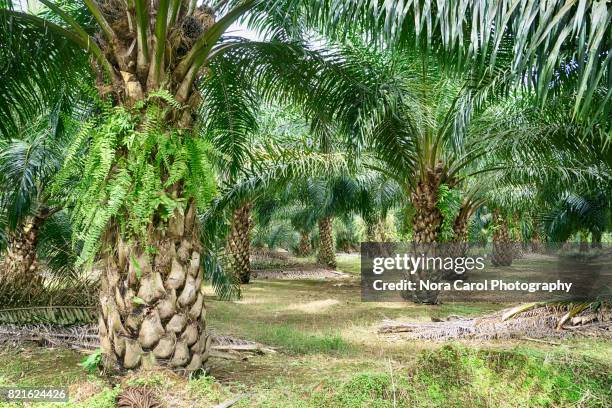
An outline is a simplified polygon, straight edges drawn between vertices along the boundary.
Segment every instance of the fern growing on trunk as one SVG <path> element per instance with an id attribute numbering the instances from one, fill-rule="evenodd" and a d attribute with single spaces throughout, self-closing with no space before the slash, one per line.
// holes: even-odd
<path id="1" fill-rule="evenodd" d="M 99 258 L 103 269 L 100 298 L 99 323 L 101 343 L 106 364 L 120 368 L 132 368 L 162 364 L 191 371 L 199 369 L 207 357 L 206 347 L 209 337 L 206 331 L 204 304 L 200 287 L 203 277 L 201 265 L 203 254 L 196 212 L 204 209 L 215 193 L 215 182 L 211 167 L 207 160 L 207 144 L 168 120 L 183 108 L 168 93 L 159 91 L 131 107 L 112 107 L 93 125 L 85 125 L 74 141 L 63 170 L 58 176 L 58 187 L 65 180 L 83 175 L 74 192 L 73 220 L 78 240 L 83 242 L 80 262 L 90 265 Z M 75 153 L 87 149 L 84 160 Z"/>

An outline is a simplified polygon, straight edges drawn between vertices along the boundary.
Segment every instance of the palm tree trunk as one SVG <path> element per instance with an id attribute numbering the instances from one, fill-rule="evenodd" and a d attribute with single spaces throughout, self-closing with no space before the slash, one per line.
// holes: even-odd
<path id="1" fill-rule="evenodd" d="M 513 244 L 510 239 L 509 229 L 507 220 L 500 214 L 499 210 L 496 209 L 493 214 L 494 229 L 493 238 L 493 249 L 491 261 L 493 266 L 509 266 L 512 264 L 513 256 Z"/>
<path id="2" fill-rule="evenodd" d="M 317 261 L 321 264 L 331 268 L 337 267 L 334 246 L 332 222 L 331 217 L 325 217 L 318 221 L 320 241 L 319 251 L 317 257 Z"/>
<path id="3" fill-rule="evenodd" d="M 465 257 L 467 253 L 468 247 L 467 241 L 468 239 L 468 225 L 471 214 L 471 210 L 468 205 L 463 205 L 460 210 L 453 224 L 453 242 L 450 243 L 451 255 L 455 257 Z"/>
<path id="4" fill-rule="evenodd" d="M 2 273 L 0 276 L 3 286 L 9 287 L 14 291 L 23 291 L 32 292 L 32 289 L 40 289 L 43 285 L 43 278 L 38 274 L 37 247 L 40 227 L 44 221 L 43 217 L 35 216 L 29 218 L 19 227 L 13 232 L 8 233 L 8 244 L 2 267 Z"/>
<path id="5" fill-rule="evenodd" d="M 108 231 L 104 241 L 111 243 L 102 255 L 104 267 L 101 282 L 99 326 L 100 339 L 106 367 L 122 369 L 146 368 L 161 365 L 191 372 L 200 369 L 208 357 L 211 338 L 206 329 L 204 298 L 200 290 L 203 277 L 200 260 L 201 252 L 195 205 L 191 203 L 185 212 L 177 210 L 167 222 L 159 220 L 152 227 L 146 241 L 125 243 L 122 239 L 116 225 Z"/>
<path id="6" fill-rule="evenodd" d="M 580 231 L 579 236 L 580 234 L 579 252 L 588 252 L 589 250 L 588 237 L 588 233 L 584 232 L 585 231 Z"/>
<path id="7" fill-rule="evenodd" d="M 538 223 L 534 221 L 533 227 L 533 231 L 531 239 L 531 251 L 534 253 L 538 253 L 542 251 L 542 242 L 540 234 L 540 228 Z"/>
<path id="8" fill-rule="evenodd" d="M 388 236 L 387 238 L 385 220 L 384 218 L 377 221 L 376 226 L 376 233 L 377 239 L 381 242 L 387 242 Z"/>
<path id="9" fill-rule="evenodd" d="M 525 249 L 522 240 L 521 233 L 514 229 L 510 233 L 510 237 L 512 245 L 512 259 L 521 259 L 524 255 Z M 515 212 L 511 218 L 513 226 L 520 224 L 520 216 Z"/>
<path id="10" fill-rule="evenodd" d="M 385 224 L 384 219 L 379 219 L 375 221 L 370 221 L 366 223 L 366 238 L 368 242 L 386 242 L 387 239 L 385 231 Z"/>
<path id="11" fill-rule="evenodd" d="M 471 208 L 463 204 L 453 224 L 453 238 L 451 242 L 446 243 L 443 249 L 446 253 L 443 255 L 455 258 L 461 258 L 466 257 L 469 246 L 467 241 L 468 235 L 468 223 L 471 216 Z M 445 276 L 449 279 L 453 280 L 460 279 L 466 279 L 466 274 L 457 274 L 453 269 L 446 271 Z"/>
<path id="12" fill-rule="evenodd" d="M 250 259 L 250 233 L 252 225 L 251 212 L 252 204 L 246 203 L 234 211 L 233 216 L 230 234 L 228 238 L 228 251 L 230 267 L 235 275 L 242 284 L 248 284 L 250 281 L 251 270 Z"/>
<path id="13" fill-rule="evenodd" d="M 424 180 L 419 181 L 414 192 L 412 194 L 412 204 L 415 211 L 413 222 L 413 241 L 418 244 L 425 244 L 437 242 L 440 229 L 442 222 L 442 215 L 440 211 L 437 207 L 437 203 L 439 183 L 439 178 L 432 173 Z"/>
<path id="14" fill-rule="evenodd" d="M 376 237 L 375 224 L 372 222 L 366 222 L 366 241 L 369 242 L 374 242 L 376 241 Z"/>
<path id="15" fill-rule="evenodd" d="M 305 232 L 301 232 L 300 237 L 300 242 L 299 240 L 297 255 L 303 257 L 310 255 L 312 251 L 312 249 L 310 241 L 310 236 L 309 234 Z"/>
<path id="16" fill-rule="evenodd" d="M 596 249 L 600 249 L 602 248 L 602 244 L 601 239 L 602 241 L 602 235 L 601 231 L 594 231 L 596 232 L 592 232 L 592 239 L 591 248 Z"/>
<path id="17" fill-rule="evenodd" d="M 440 172 L 436 171 L 428 171 L 424 179 L 420 180 L 411 196 L 412 205 L 415 211 L 413 221 L 413 253 L 433 257 L 437 256 L 437 250 L 436 245 L 443 218 L 441 212 L 437 207 L 438 191 L 440 183 Z M 418 290 L 403 292 L 402 295 L 406 300 L 411 299 L 416 303 L 437 304 L 439 292 L 438 290 Z M 419 281 L 423 281 L 438 282 L 443 271 L 420 268 L 413 274 L 409 274 L 408 278 L 412 280 L 419 288 Z"/>

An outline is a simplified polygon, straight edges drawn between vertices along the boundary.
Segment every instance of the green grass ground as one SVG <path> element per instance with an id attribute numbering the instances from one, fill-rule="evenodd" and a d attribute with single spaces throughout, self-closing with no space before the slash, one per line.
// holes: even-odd
<path id="1" fill-rule="evenodd" d="M 376 330 L 383 319 L 416 320 L 426 321 L 451 314 L 478 315 L 509 306 L 495 303 L 448 303 L 437 306 L 425 306 L 406 303 L 361 303 L 358 283 L 359 259 L 351 254 L 339 257 L 338 269 L 353 275 L 350 279 L 326 281 L 256 281 L 244 288 L 242 300 L 228 302 L 217 301 L 211 294 L 207 300 L 209 322 L 216 332 L 256 341 L 277 348 L 278 353 L 249 357 L 247 361 L 212 359 L 212 377 L 187 380 L 164 373 L 130 376 L 119 381 L 87 374 L 77 363 L 83 357 L 76 352 L 26 347 L 0 352 L 0 385 L 69 385 L 74 407 L 111 407 L 118 389 L 133 385 L 144 384 L 156 388 L 168 406 L 210 406 L 242 393 L 248 394 L 234 407 L 546 407 L 609 407 L 612 400 L 612 344 L 608 341 L 582 340 L 563 340 L 560 346 L 522 341 L 439 343 L 401 340 L 377 335 Z"/>

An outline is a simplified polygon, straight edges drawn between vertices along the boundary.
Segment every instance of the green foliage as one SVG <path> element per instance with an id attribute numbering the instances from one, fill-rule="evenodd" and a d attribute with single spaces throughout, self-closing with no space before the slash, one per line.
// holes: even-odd
<path id="1" fill-rule="evenodd" d="M 604 231 L 612 226 L 612 197 L 608 190 L 603 189 L 599 191 L 594 189 L 580 193 L 579 192 L 565 191 L 553 195 L 542 209 L 541 219 L 546 234 L 552 242 L 563 242 L 569 239 L 575 233 L 586 230 L 593 233 L 601 235 Z"/>
<path id="2" fill-rule="evenodd" d="M 52 178 L 59 170 L 65 145 L 66 134 L 69 130 L 73 118 L 63 115 L 59 107 L 32 119 L 30 123 L 20 128 L 7 143 L 0 143 L 0 212 L 4 213 L 9 228 L 14 230 L 25 217 L 32 215 L 40 208 L 51 204 L 53 200 L 49 195 L 48 188 Z"/>
<path id="3" fill-rule="evenodd" d="M 468 241 L 478 243 L 482 245 L 486 244 L 488 240 L 492 235 L 494 228 L 492 220 L 492 214 L 487 207 L 481 207 L 477 209 L 468 226 Z"/>
<path id="4" fill-rule="evenodd" d="M 347 383 L 343 385 L 342 390 L 337 399 L 339 403 L 343 404 L 347 407 L 381 407 L 388 406 L 388 400 L 391 396 L 389 394 L 391 387 L 391 379 L 388 374 L 380 373 L 361 373 L 352 377 Z"/>
<path id="5" fill-rule="evenodd" d="M 98 348 L 92 353 L 85 357 L 79 365 L 90 373 L 95 373 L 101 365 L 102 359 L 102 349 Z"/>
<path id="6" fill-rule="evenodd" d="M 574 361 L 569 357 L 552 356 L 528 350 L 517 350 L 505 351 L 472 349 L 455 345 L 448 345 L 434 350 L 421 352 L 414 367 L 406 371 L 395 367 L 395 363 L 390 360 L 386 372 L 358 372 L 346 378 L 331 377 L 323 379 L 312 393 L 305 395 L 298 389 L 290 407 L 370 408 L 415 407 L 426 407 L 431 408 L 444 406 L 461 407 L 552 407 L 557 406 L 606 407 L 611 396 L 610 379 L 605 367 L 591 360 Z M 276 400 L 268 400 L 271 404 L 280 398 L 275 395 Z M 263 402 L 260 406 L 271 406 Z"/>
<path id="7" fill-rule="evenodd" d="M 353 216 L 347 216 L 342 219 L 334 220 L 334 229 L 336 249 L 340 251 L 346 252 L 359 251 L 360 243 L 362 241 L 360 232 Z"/>
<path id="8" fill-rule="evenodd" d="M 225 244 L 224 239 L 213 240 L 220 237 L 213 234 L 213 238 L 202 233 L 202 239 L 206 244 L 201 263 L 204 271 L 204 280 L 210 283 L 214 289 L 220 300 L 228 300 L 239 299 L 241 294 L 240 289 L 240 284 L 235 275 L 226 272 L 224 266 L 221 246 Z M 203 232 L 206 229 L 202 228 Z"/>
<path id="9" fill-rule="evenodd" d="M 214 377 L 207 375 L 202 375 L 197 378 L 191 379 L 187 385 L 187 389 L 190 395 L 212 401 L 222 401 L 231 396 L 224 388 L 217 383 Z"/>
<path id="10" fill-rule="evenodd" d="M 437 207 L 442 214 L 443 220 L 440 230 L 440 238 L 442 242 L 446 242 L 451 241 L 454 237 L 454 222 L 461 208 L 462 198 L 461 191 L 457 189 L 454 189 L 445 184 L 439 186 L 438 195 Z"/>
<path id="11" fill-rule="evenodd" d="M 73 248 L 72 241 L 73 233 L 69 215 L 66 211 L 60 211 L 47 218 L 39 232 L 37 248 L 37 255 L 39 260 L 43 261 L 49 274 L 50 281 L 57 286 L 66 285 L 73 286 L 83 278 L 80 269 L 75 266 L 80 248 L 80 244 Z M 48 282 L 47 286 L 51 286 Z"/>
<path id="12" fill-rule="evenodd" d="M 265 226 L 256 225 L 253 231 L 251 243 L 256 247 L 265 247 L 271 249 L 281 248 L 285 249 L 296 248 L 299 239 L 298 235 L 289 223 L 276 220 L 275 221 Z"/>
<path id="13" fill-rule="evenodd" d="M 545 358 L 541 353 L 517 350 L 512 351 L 472 350 L 460 346 L 450 345 L 435 351 L 423 353 L 420 357 L 418 367 L 412 375 L 412 382 L 416 390 L 427 391 L 427 398 L 434 398 L 440 405 L 452 401 L 462 401 L 467 407 L 467 396 L 471 395 L 471 406 L 488 406 L 490 400 L 497 401 L 497 406 L 569 406 L 581 400 L 584 406 L 603 407 L 610 396 L 609 378 L 599 370 L 596 362 L 586 363 L 574 362 L 556 358 Z"/>
<path id="14" fill-rule="evenodd" d="M 88 70 L 88 57 L 62 28 L 52 23 L 45 24 L 43 20 L 28 14 L 10 11 L 11 5 L 19 2 L 0 2 L 0 43 L 4 45 L 0 50 L 0 70 L 2 77 L 0 84 L 0 139 L 14 137 L 18 131 L 51 106 L 55 106 L 59 100 L 65 98 L 66 94 L 72 93 L 84 81 L 91 80 Z"/>
<path id="15" fill-rule="evenodd" d="M 215 193 L 215 181 L 211 167 L 207 159 L 208 145 L 182 130 L 167 127 L 165 121 L 171 109 L 154 102 L 160 99 L 175 108 L 177 103 L 172 101 L 169 95 L 158 92 L 148 98 L 141 111 L 132 111 L 119 107 L 108 110 L 95 122 L 86 123 L 76 136 L 68 152 L 64 166 L 56 185 L 59 189 L 67 180 L 81 176 L 72 195 L 74 203 L 73 217 L 74 229 L 80 231 L 79 238 L 84 243 L 80 258 L 81 262 L 92 261 L 100 248 L 103 234 L 112 222 L 117 223 L 121 233 L 126 240 L 144 238 L 148 229 L 155 219 L 167 221 L 177 209 L 183 211 L 190 200 L 194 200 L 199 209 L 204 209 Z M 84 159 L 79 158 L 85 149 Z M 177 194 L 182 189 L 183 193 Z"/>

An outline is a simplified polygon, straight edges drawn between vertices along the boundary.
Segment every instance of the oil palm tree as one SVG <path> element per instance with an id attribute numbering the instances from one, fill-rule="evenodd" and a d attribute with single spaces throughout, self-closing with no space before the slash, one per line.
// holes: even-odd
<path id="1" fill-rule="evenodd" d="M 313 211 L 311 207 L 303 205 L 295 193 L 295 189 L 293 185 L 298 180 L 289 180 L 285 186 L 280 186 L 274 189 L 267 189 L 266 194 L 255 204 L 254 211 L 255 215 L 254 222 L 261 234 L 278 235 L 284 235 L 288 243 L 292 237 L 286 232 L 289 227 L 292 233 L 296 233 L 299 237 L 294 249 L 297 256 L 303 257 L 310 256 L 313 252 L 313 240 L 312 233 L 317 224 L 317 214 Z M 287 245 L 288 249 L 292 245 Z M 276 230 L 278 234 L 273 231 Z"/>
<path id="2" fill-rule="evenodd" d="M 591 97 L 594 104 L 589 110 L 597 120 L 582 121 L 573 115 L 576 94 L 561 92 L 572 81 L 556 83 L 559 88 L 544 107 L 539 106 L 536 98 L 529 89 L 514 87 L 503 69 L 475 80 L 472 74 L 450 74 L 435 66 L 436 61 L 419 55 L 408 57 L 399 53 L 382 53 L 367 49 L 357 44 L 344 52 L 352 81 L 359 84 L 352 89 L 354 93 L 360 92 L 360 104 L 338 98 L 328 110 L 347 125 L 345 132 L 363 137 L 371 150 L 365 152 L 364 165 L 395 179 L 404 188 L 414 210 L 413 230 L 415 242 L 438 242 L 445 219 L 439 204 L 443 190 L 463 189 L 464 184 L 471 185 L 470 190 L 482 188 L 487 173 L 499 178 L 515 173 L 520 177 L 554 178 L 557 171 L 566 181 L 590 172 L 589 167 L 578 160 L 570 160 L 572 148 L 575 157 L 592 156 L 595 149 L 602 148 L 597 153 L 600 167 L 608 150 L 604 148 L 610 123 L 609 116 L 598 115 L 598 111 L 610 93 L 609 87 L 592 84 Z M 475 197 L 466 192 L 463 218 L 469 214 L 468 208 Z M 360 123 L 360 129 L 350 128 L 352 123 Z M 454 221 L 456 214 L 446 222 Z"/>
<path id="3" fill-rule="evenodd" d="M 359 186 L 359 189 L 353 210 L 363 219 L 366 229 L 366 240 L 369 242 L 385 242 L 387 238 L 385 230 L 385 222 L 389 213 L 394 209 L 406 203 L 402 188 L 395 180 L 387 178 L 383 175 L 379 173 L 371 171 L 363 171 L 363 174 L 358 175 L 355 179 Z"/>
<path id="4" fill-rule="evenodd" d="M 266 144 L 273 140 L 278 147 L 290 149 L 299 149 L 307 137 L 307 125 L 302 115 L 293 108 L 254 102 L 262 100 L 256 94 L 248 92 L 240 95 L 238 100 L 229 99 L 227 94 L 211 93 L 210 97 L 222 96 L 223 100 L 217 105 L 224 107 L 223 111 L 211 117 L 215 120 L 206 127 L 207 135 L 218 152 L 215 163 L 223 184 L 234 184 L 247 168 L 257 169 L 259 157 L 252 153 L 260 149 L 266 150 Z M 226 246 L 224 255 L 229 269 L 241 284 L 249 284 L 251 274 L 250 253 L 251 231 L 253 227 L 253 206 L 259 212 L 280 189 L 282 193 L 283 185 L 279 186 L 271 191 L 255 191 L 249 196 L 240 201 L 233 202 L 227 211 L 231 212 Z M 249 106 L 252 111 L 245 111 Z"/>
<path id="5" fill-rule="evenodd" d="M 0 279 L 3 287 L 10 287 L 16 291 L 27 291 L 31 289 L 42 289 L 43 280 L 37 255 L 39 247 L 40 236 L 46 222 L 63 208 L 63 201 L 52 192 L 52 178 L 59 170 L 67 138 L 66 132 L 70 132 L 71 118 L 64 116 L 60 109 L 56 109 L 35 119 L 31 124 L 0 148 L 0 211 L 6 220 L 4 232 L 7 246 L 2 265 L 2 272 Z"/>
<path id="6" fill-rule="evenodd" d="M 104 261 L 99 326 L 102 347 L 107 364 L 127 368 L 165 363 L 177 369 L 197 370 L 207 358 L 210 338 L 206 332 L 203 297 L 200 292 L 202 247 L 199 239 L 196 212 L 204 209 L 213 195 L 214 177 L 205 154 L 208 148 L 193 132 L 202 111 L 213 112 L 214 99 L 203 99 L 196 85 L 212 89 L 207 80 L 222 71 L 223 63 L 257 73 L 248 77 L 268 84 L 267 92 L 276 92 L 284 80 L 294 80 L 293 94 L 298 94 L 309 73 L 314 77 L 321 72 L 314 59 L 307 57 L 288 42 L 303 28 L 319 30 L 330 37 L 342 38 L 355 25 L 365 34 L 385 41 L 449 52 L 448 62 L 459 64 L 466 60 L 494 60 L 503 38 L 512 40 L 515 48 L 512 72 L 516 75 L 538 68 L 540 94 L 544 97 L 556 63 L 570 55 L 578 62 L 576 89 L 586 102 L 575 105 L 578 114 L 591 98 L 585 83 L 589 79 L 604 81 L 610 55 L 601 54 L 607 45 L 606 29 L 611 15 L 604 2 L 583 2 L 569 6 L 558 0 L 545 10 L 533 2 L 501 2 L 498 7 L 482 7 L 479 1 L 464 2 L 462 8 L 416 3 L 399 9 L 395 3 L 370 0 L 349 1 L 235 0 L 202 3 L 195 0 L 162 0 L 151 3 L 141 0 L 86 0 L 78 7 L 69 7 L 62 1 L 40 0 L 47 12 L 38 14 L 15 10 L 11 0 L 0 1 L 0 40 L 9 46 L 0 50 L 1 71 L 10 78 L 0 81 L 0 121 L 4 133 L 28 117 L 29 108 L 54 101 L 54 85 L 88 75 L 99 94 L 109 102 L 106 110 L 93 120 L 83 125 L 68 154 L 64 178 L 82 172 L 85 176 L 75 191 L 73 221 L 83 240 L 82 260 L 91 263 L 97 256 Z M 267 32 L 274 41 L 259 43 L 222 36 L 241 17 L 251 26 Z M 299 60 L 310 69 L 296 69 L 291 60 Z M 84 161 L 77 153 L 87 146 Z"/>
<path id="7" fill-rule="evenodd" d="M 444 218 L 438 204 L 442 187 L 453 189 L 471 175 L 479 158 L 494 147 L 489 138 L 467 132 L 469 122 L 483 100 L 499 95 L 507 86 L 503 72 L 474 84 L 471 76 L 446 73 L 435 59 L 417 54 L 380 52 L 365 48 L 358 44 L 344 48 L 343 53 L 351 83 L 345 85 L 360 96 L 357 103 L 351 99 L 325 97 L 336 120 L 345 124 L 343 130 L 365 145 L 363 162 L 365 166 L 393 180 L 401 187 L 413 210 L 413 240 L 417 243 L 430 243 L 439 241 Z"/>
<path id="8" fill-rule="evenodd" d="M 550 105 L 563 112 L 552 121 L 543 120 L 553 108 L 539 108 L 529 89 L 516 88 L 503 69 L 492 71 L 474 81 L 473 71 L 468 74 L 450 73 L 440 68 L 438 61 L 430 56 L 380 52 L 365 48 L 358 43 L 343 49 L 348 78 L 353 82 L 345 86 L 352 89 L 351 95 L 359 94 L 359 102 L 348 99 L 326 97 L 329 106 L 327 113 L 346 125 L 342 130 L 358 139 L 362 137 L 368 148 L 364 155 L 365 166 L 396 180 L 409 198 L 413 212 L 413 238 L 416 244 L 428 244 L 443 241 L 444 225 L 452 226 L 459 211 L 450 217 L 444 213 L 443 198 L 451 191 L 460 188 L 461 184 L 490 172 L 499 177 L 500 170 L 515 171 L 520 163 L 528 169 L 538 161 L 532 160 L 539 155 L 538 149 L 548 153 L 542 158 L 550 160 L 561 154 L 568 157 L 568 146 L 586 145 L 577 136 L 571 137 L 569 128 L 580 129 L 579 135 L 597 134 L 601 136 L 609 127 L 606 117 L 593 115 L 600 118 L 601 122 L 581 121 L 573 116 L 572 109 L 575 95 L 564 96 L 559 89 L 557 94 L 549 97 Z M 605 87 L 591 90 L 593 101 L 604 101 L 609 93 Z M 546 144 L 553 141 L 566 150 L 552 150 Z M 504 110 L 509 105 L 526 110 L 521 113 Z M 574 165 L 565 170 L 557 162 L 555 170 L 572 172 Z M 529 109 L 534 113 L 525 121 L 524 112 Z M 570 109 L 558 109 L 569 102 Z M 583 173 L 589 170 L 583 166 L 577 166 Z M 553 172 L 535 168 L 550 176 Z M 557 86 L 563 88 L 568 84 L 561 81 Z M 505 231 L 502 224 L 497 230 L 501 232 Z M 533 133 L 525 137 L 527 129 Z M 517 128 L 529 124 L 524 130 Z M 592 109 L 599 110 L 597 103 Z M 496 126 L 485 126 L 494 122 Z"/>
<path id="9" fill-rule="evenodd" d="M 346 204 L 352 195 L 350 182 L 343 182 L 343 178 L 338 177 L 329 179 L 310 177 L 292 180 L 286 187 L 288 191 L 284 197 L 285 201 L 276 208 L 277 211 L 288 205 L 293 207 L 292 221 L 304 236 L 314 225 L 318 226 L 319 246 L 317 252 L 317 262 L 331 268 L 336 268 L 335 245 L 333 231 L 333 218 L 346 213 Z"/>
<path id="10" fill-rule="evenodd" d="M 215 180 L 207 156 L 208 145 L 196 137 L 194 118 L 201 116 L 203 126 L 225 118 L 215 114 L 225 109 L 214 105 L 220 98 L 201 99 L 215 92 L 228 93 L 226 80 L 231 77 L 232 69 L 246 63 L 262 66 L 262 60 L 273 66 L 288 63 L 299 54 L 301 47 L 281 40 L 260 43 L 222 36 L 228 27 L 247 12 L 275 25 L 274 38 L 285 29 L 276 8 L 254 1 L 219 2 L 215 8 L 192 1 L 161 1 L 152 5 L 142 0 L 128 2 L 87 0 L 77 11 L 89 17 L 91 25 L 79 23 L 74 10 L 57 1 L 41 0 L 47 9 L 46 16 L 14 10 L 10 3 L 2 2 L 1 17 L 3 42 L 13 46 L 3 50 L 2 61 L 8 65 L 12 88 L 2 92 L 4 106 L 25 106 L 31 99 L 40 104 L 54 100 L 53 85 L 77 74 L 93 74 L 98 92 L 107 103 L 100 115 L 82 126 L 69 149 L 60 181 L 81 173 L 85 175 L 74 191 L 73 221 L 83 243 L 81 261 L 90 263 L 99 257 L 104 263 L 99 320 L 101 343 L 107 365 L 123 368 L 132 368 L 163 363 L 178 369 L 197 370 L 207 358 L 210 338 L 205 329 L 203 296 L 200 292 L 202 251 L 196 214 L 213 198 Z M 37 59 L 21 46 L 30 39 L 41 40 L 42 46 Z M 11 108 L 3 111 L 9 126 L 27 115 Z M 234 76 L 235 94 L 247 87 Z M 77 72 L 63 69 L 66 62 L 74 64 Z M 32 63 L 27 73 L 21 71 L 25 61 Z M 15 92 L 21 85 L 24 92 Z"/>
<path id="11" fill-rule="evenodd" d="M 248 166 L 240 170 L 240 175 L 235 183 L 222 185 L 218 196 L 202 217 L 206 234 L 213 235 L 225 208 L 231 207 L 231 203 L 250 201 L 254 202 L 254 212 L 259 223 L 264 227 L 269 224 L 275 215 L 288 219 L 301 234 L 308 234 L 322 217 L 331 217 L 339 211 L 342 203 L 346 203 L 346 195 L 339 194 L 337 201 L 330 200 L 329 186 L 333 180 L 351 174 L 345 155 L 338 153 L 321 153 L 318 148 L 292 148 L 270 144 L 259 146 L 259 151 L 252 151 L 252 162 L 258 165 Z"/>
<path id="12" fill-rule="evenodd" d="M 555 218 L 553 214 L 564 215 L 564 203 L 575 192 L 604 198 L 612 175 L 610 168 L 611 160 L 607 131 L 611 117 L 601 117 L 599 122 L 584 123 L 576 120 L 571 114 L 573 95 L 558 95 L 550 100 L 546 107 L 535 109 L 528 99 L 511 99 L 492 108 L 488 115 L 482 117 L 488 133 L 512 134 L 522 140 L 519 150 L 512 144 L 506 145 L 484 161 L 499 160 L 512 163 L 496 172 L 484 184 L 489 186 L 484 200 L 493 212 L 494 233 L 493 237 L 494 251 L 492 261 L 500 265 L 510 265 L 516 245 L 511 243 L 508 225 L 515 213 L 526 214 L 534 221 L 532 239 L 536 239 L 546 212 L 550 211 L 545 218 L 549 221 Z M 596 102 L 609 92 L 607 87 L 601 87 L 593 92 Z M 591 224 L 593 230 L 600 231 L 605 222 L 601 217 L 597 227 Z M 588 217 L 577 223 L 584 225 L 589 224 Z M 601 215 L 606 212 L 594 211 Z"/>
<path id="13" fill-rule="evenodd" d="M 572 189 L 567 188 L 554 191 L 549 189 L 541 193 L 540 199 L 543 203 L 538 214 L 544 232 L 548 240 L 552 242 L 565 242 L 573 235 L 578 233 L 591 235 L 591 247 L 596 248 L 601 248 L 602 235 L 611 229 L 611 206 L 610 187 L 598 182 L 599 185 L 586 184 L 580 185 L 574 185 Z"/>

